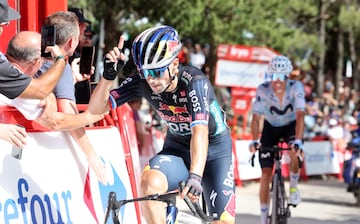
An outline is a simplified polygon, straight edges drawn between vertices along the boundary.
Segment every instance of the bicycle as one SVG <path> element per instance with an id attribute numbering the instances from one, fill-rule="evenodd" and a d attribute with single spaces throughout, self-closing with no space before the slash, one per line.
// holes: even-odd
<path id="1" fill-rule="evenodd" d="M 111 212 L 112 214 L 112 219 L 114 224 L 121 224 L 119 218 L 119 212 L 121 207 L 126 204 L 132 202 L 136 202 L 149 200 L 160 201 L 167 203 L 166 216 L 166 224 L 173 224 L 177 223 L 178 224 L 184 223 L 191 224 L 188 219 L 187 222 L 180 222 L 177 219 L 179 214 L 178 209 L 176 206 L 176 197 L 181 191 L 185 186 L 185 182 L 181 182 L 179 185 L 179 189 L 162 194 L 154 194 L 136 198 L 119 200 L 116 199 L 116 192 L 110 192 L 108 196 L 108 205 L 106 210 L 104 224 L 106 224 Z M 195 219 L 194 223 L 210 223 L 213 219 L 213 217 L 206 214 L 204 209 L 202 209 L 198 201 L 192 203 L 189 198 L 185 196 L 184 200 L 186 204 L 192 213 L 193 214 L 192 218 Z M 184 213 L 180 213 L 186 218 L 188 218 Z"/>
<path id="2" fill-rule="evenodd" d="M 270 213 L 269 217 L 270 221 L 269 224 L 287 224 L 288 218 L 290 218 L 291 214 L 290 210 L 290 206 L 295 207 L 297 205 L 289 204 L 287 195 L 285 189 L 284 178 L 282 174 L 282 169 L 281 160 L 283 151 L 288 151 L 292 149 L 291 147 L 284 147 L 285 142 L 283 140 L 279 140 L 279 144 L 272 147 L 258 147 L 260 148 L 254 147 L 258 150 L 260 150 L 263 152 L 274 152 L 274 162 L 275 166 L 270 189 L 271 196 L 270 197 Z M 255 152 L 251 158 L 251 165 L 254 166 Z M 298 157 L 300 163 L 301 165 L 301 159 Z"/>

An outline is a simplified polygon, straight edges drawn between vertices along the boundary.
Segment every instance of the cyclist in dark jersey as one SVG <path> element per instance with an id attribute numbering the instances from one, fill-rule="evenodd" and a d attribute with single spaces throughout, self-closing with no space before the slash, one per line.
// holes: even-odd
<path id="1" fill-rule="evenodd" d="M 235 222 L 235 188 L 232 159 L 231 140 L 224 113 L 218 104 L 211 83 L 199 69 L 189 66 L 181 66 L 177 57 L 181 47 L 176 30 L 169 26 L 158 26 L 144 31 L 135 38 L 132 48 L 132 55 L 139 72 L 135 76 L 125 79 L 118 88 L 110 91 L 110 101 L 113 106 L 119 106 L 132 99 L 143 96 L 168 124 L 168 130 L 162 151 L 151 160 L 142 173 L 140 191 L 142 195 L 161 193 L 178 188 L 178 182 L 186 181 L 186 187 L 182 192 L 182 196 L 188 195 L 193 200 L 197 199 L 203 192 L 209 212 L 215 217 L 213 223 L 224 223 L 229 224 Z M 124 46 L 120 38 L 119 46 L 106 55 L 108 61 L 104 64 L 104 74 L 97 86 L 90 100 L 89 109 L 92 113 L 101 113 L 106 105 L 106 100 L 109 96 L 108 90 L 111 86 L 111 82 L 115 77 L 125 58 L 119 51 Z M 160 202 L 151 201 L 142 203 L 142 210 L 147 223 L 165 223 L 164 205 Z"/>

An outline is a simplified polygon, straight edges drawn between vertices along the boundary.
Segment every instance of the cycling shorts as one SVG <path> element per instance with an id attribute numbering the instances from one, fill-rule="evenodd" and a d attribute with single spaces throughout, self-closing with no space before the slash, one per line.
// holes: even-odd
<path id="1" fill-rule="evenodd" d="M 273 147 L 273 146 L 278 144 L 280 139 L 281 139 L 282 137 L 285 142 L 289 142 L 294 141 L 295 137 L 295 133 L 296 121 L 291 122 L 287 125 L 279 127 L 274 127 L 270 125 L 270 123 L 265 120 L 263 129 L 260 141 L 261 142 L 261 146 L 267 148 Z M 274 153 L 266 151 L 267 152 L 262 152 L 260 148 L 259 156 L 259 160 L 261 168 L 272 168 L 274 163 Z"/>
<path id="2" fill-rule="evenodd" d="M 232 144 L 230 135 L 226 134 L 227 135 L 219 135 L 210 141 L 208 153 L 213 152 L 211 158 L 207 160 L 202 179 L 203 183 L 204 195 L 208 211 L 215 217 L 215 220 L 235 220 L 235 186 L 232 159 Z M 184 143 L 174 138 L 167 138 L 163 150 L 149 161 L 149 168 L 159 170 L 166 175 L 168 183 L 168 191 L 173 190 L 178 188 L 180 181 L 186 181 L 189 175 L 190 157 L 190 150 L 184 148 Z M 222 153 L 215 153 L 220 151 Z"/>

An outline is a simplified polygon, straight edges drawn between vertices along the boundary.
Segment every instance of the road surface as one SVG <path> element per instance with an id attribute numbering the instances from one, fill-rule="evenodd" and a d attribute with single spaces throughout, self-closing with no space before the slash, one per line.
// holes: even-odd
<path id="1" fill-rule="evenodd" d="M 355 197 L 350 193 L 346 192 L 346 185 L 333 177 L 322 179 L 319 177 L 314 177 L 305 182 L 301 181 L 298 186 L 302 196 L 302 203 L 295 208 L 291 208 L 291 217 L 289 220 L 288 224 L 360 224 L 360 207 L 355 207 Z M 259 183 L 254 181 L 250 182 L 245 182 L 242 187 L 237 187 L 236 212 L 236 224 L 260 224 L 260 213 L 258 195 Z M 188 210 L 182 202 L 177 204 L 181 211 L 187 212 Z M 286 189 L 288 189 L 288 180 L 286 183 Z"/>
<path id="2" fill-rule="evenodd" d="M 360 208 L 355 206 L 355 197 L 350 193 L 346 192 L 346 185 L 335 178 L 331 177 L 324 180 L 320 178 L 310 178 L 308 181 L 299 183 L 299 187 L 302 197 L 302 203 L 295 208 L 291 208 L 291 217 L 288 224 L 360 224 Z M 253 182 L 246 182 L 243 187 L 237 187 L 237 207 L 236 224 L 259 224 L 259 204 L 258 195 L 259 183 Z M 288 182 L 286 184 L 288 187 Z"/>

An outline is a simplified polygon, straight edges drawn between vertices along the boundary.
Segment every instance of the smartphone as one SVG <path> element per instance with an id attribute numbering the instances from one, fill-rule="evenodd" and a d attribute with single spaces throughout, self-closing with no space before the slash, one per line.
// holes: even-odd
<path id="1" fill-rule="evenodd" d="M 81 50 L 80 61 L 80 66 L 79 70 L 81 74 L 90 74 L 91 70 L 91 66 L 93 65 L 94 57 L 94 46 L 83 46 Z"/>
<path id="2" fill-rule="evenodd" d="M 41 57 L 50 58 L 52 57 L 51 52 L 45 53 L 45 48 L 48 46 L 54 46 L 56 43 L 56 30 L 54 25 L 49 25 L 51 26 L 42 26 L 41 33 Z"/>
<path id="3" fill-rule="evenodd" d="M 16 159 L 20 160 L 22 157 L 22 150 L 24 149 L 20 148 L 19 148 L 15 146 L 12 147 L 12 151 L 11 155 Z"/>

